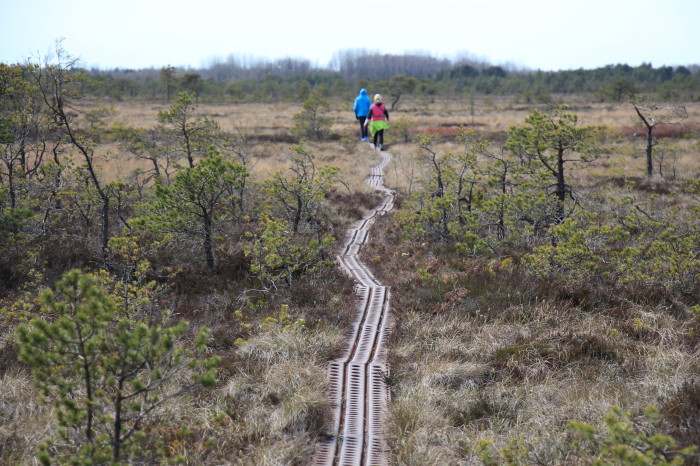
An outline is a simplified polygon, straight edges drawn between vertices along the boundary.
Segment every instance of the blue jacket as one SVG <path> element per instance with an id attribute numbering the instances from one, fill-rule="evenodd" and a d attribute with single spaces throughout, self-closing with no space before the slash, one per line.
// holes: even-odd
<path id="1" fill-rule="evenodd" d="M 359 96 L 355 100 L 353 110 L 357 118 L 358 117 L 365 117 L 368 115 L 371 104 L 371 99 L 367 96 L 367 92 L 364 88 L 360 90 Z"/>

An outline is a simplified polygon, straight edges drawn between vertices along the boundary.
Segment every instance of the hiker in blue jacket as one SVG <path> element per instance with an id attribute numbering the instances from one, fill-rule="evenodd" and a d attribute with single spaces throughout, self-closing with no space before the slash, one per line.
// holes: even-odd
<path id="1" fill-rule="evenodd" d="M 371 100 L 367 95 L 366 89 L 362 88 L 360 91 L 358 96 L 355 100 L 353 110 L 356 117 L 359 122 L 361 130 L 361 135 L 362 141 L 366 141 L 368 136 L 368 131 L 365 122 L 367 118 L 371 104 Z"/>

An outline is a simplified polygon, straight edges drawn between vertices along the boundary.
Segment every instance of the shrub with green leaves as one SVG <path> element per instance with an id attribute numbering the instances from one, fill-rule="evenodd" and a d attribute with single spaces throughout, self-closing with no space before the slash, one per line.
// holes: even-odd
<path id="1" fill-rule="evenodd" d="M 408 238 L 428 237 L 456 243 L 463 252 L 471 254 L 498 253 L 504 245 L 516 246 L 532 237 L 546 227 L 556 206 L 546 192 L 547 178 L 543 172 L 529 169 L 515 157 L 497 148 L 468 131 L 461 129 L 459 139 L 463 149 L 458 153 L 438 153 L 433 147 L 436 141 L 435 137 L 423 137 L 417 142 L 422 152 L 421 158 L 426 174 L 420 185 L 396 215 Z"/>
<path id="2" fill-rule="evenodd" d="M 314 272 L 322 267 L 327 267 L 333 265 L 327 257 L 329 252 L 335 241 L 333 237 L 327 236 L 320 241 L 314 239 L 306 242 L 299 237 L 295 237 L 289 229 L 287 222 L 282 219 L 266 216 L 262 220 L 261 230 L 255 235 L 251 234 L 253 241 L 244 247 L 244 251 L 251 263 L 251 272 L 258 280 L 264 289 L 276 288 L 281 284 L 291 285 L 295 275 Z"/>
<path id="3" fill-rule="evenodd" d="M 438 153 L 434 148 L 437 138 L 433 136 L 422 136 L 417 143 L 421 151 L 420 159 L 425 169 L 425 177 L 422 181 L 422 189 L 416 191 L 399 216 L 402 225 L 407 228 L 407 234 L 413 236 L 430 235 L 444 240 L 459 239 L 461 231 L 472 226 L 473 221 L 472 210 L 474 206 L 474 190 L 482 177 L 477 161 L 477 154 L 475 150 L 466 150 L 461 153 L 448 152 L 443 154 Z"/>
<path id="4" fill-rule="evenodd" d="M 570 218 L 551 229 L 553 243 L 535 248 L 532 253 L 526 256 L 526 266 L 530 272 L 540 276 L 556 275 L 578 282 L 595 282 L 609 286 L 624 284 L 653 285 L 692 294 L 700 282 L 700 259 L 697 252 L 700 245 L 700 235 L 696 221 L 675 210 L 667 210 L 663 213 L 653 215 L 640 208 L 639 203 L 623 200 L 621 214 L 612 219 L 592 213 Z"/>
<path id="5" fill-rule="evenodd" d="M 571 451 L 579 459 L 587 464 L 599 465 L 618 464 L 646 466 L 647 465 L 681 465 L 696 457 L 697 445 L 679 449 L 675 440 L 671 437 L 656 430 L 660 420 L 659 410 L 650 405 L 644 411 L 644 415 L 635 418 L 628 412 L 618 407 L 613 407 L 604 420 L 606 431 L 602 431 L 588 424 L 573 420 L 568 422 L 568 427 L 574 432 L 575 438 L 571 445 Z"/>
<path id="6" fill-rule="evenodd" d="M 600 466 L 609 465 L 661 466 L 682 465 L 688 463 L 697 458 L 697 446 L 679 448 L 676 441 L 670 436 L 659 432 L 660 417 L 658 409 L 649 405 L 642 415 L 634 416 L 619 407 L 613 407 L 603 420 L 606 428 L 602 429 L 580 421 L 571 420 L 566 423 L 572 438 L 566 450 L 560 450 L 557 464 L 587 464 Z M 535 455 L 532 445 L 520 439 L 511 439 L 503 448 L 495 448 L 490 440 L 482 439 L 475 445 L 475 453 L 480 462 L 485 465 L 541 464 L 542 460 Z"/>
<path id="7" fill-rule="evenodd" d="M 27 233 L 27 225 L 35 215 L 30 210 L 22 207 L 12 207 L 8 199 L 8 193 L 7 189 L 0 189 L 0 266 L 11 267 L 16 267 L 20 269 L 25 255 L 25 247 L 30 237 Z"/>
<path id="8" fill-rule="evenodd" d="M 165 131 L 170 133 L 174 139 L 171 150 L 177 154 L 173 159 L 177 160 L 182 154 L 187 158 L 189 168 L 195 167 L 195 156 L 202 153 L 206 153 L 213 140 L 215 133 L 220 129 L 217 122 L 205 117 L 195 117 L 193 113 L 197 107 L 194 94 L 189 92 L 180 92 L 175 101 L 167 110 L 159 111 L 158 118 Z"/>
<path id="9" fill-rule="evenodd" d="M 387 133 L 389 143 L 408 143 L 412 141 L 416 132 L 417 125 L 415 121 L 409 118 L 401 118 L 396 121 L 393 121 L 391 125 L 391 130 Z"/>
<path id="10" fill-rule="evenodd" d="M 266 193 L 274 202 L 272 207 L 280 217 L 287 218 L 290 223 L 293 234 L 298 234 L 309 228 L 320 239 L 320 219 L 322 202 L 333 187 L 340 170 L 339 168 L 332 166 L 325 166 L 317 167 L 314 154 L 308 151 L 302 143 L 291 147 L 292 151 L 288 156 L 291 163 L 288 174 L 281 170 L 276 172 L 273 177 L 264 183 L 263 188 Z"/>

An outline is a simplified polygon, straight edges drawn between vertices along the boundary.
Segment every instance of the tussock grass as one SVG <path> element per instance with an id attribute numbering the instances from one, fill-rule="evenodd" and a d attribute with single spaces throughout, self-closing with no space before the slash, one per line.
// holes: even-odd
<path id="1" fill-rule="evenodd" d="M 238 357 L 248 362 L 248 369 L 239 371 L 227 380 L 220 393 L 235 406 L 235 412 L 240 413 L 240 417 L 234 416 L 230 421 L 235 427 L 234 441 L 244 446 L 245 454 L 238 459 L 244 464 L 253 464 L 261 458 L 277 458 L 273 464 L 310 460 L 316 439 L 321 435 L 331 416 L 329 404 L 325 391 L 327 381 L 322 356 L 345 339 L 341 331 L 331 332 L 327 330 L 323 332 L 293 331 L 268 331 L 250 340 L 242 346 Z"/>

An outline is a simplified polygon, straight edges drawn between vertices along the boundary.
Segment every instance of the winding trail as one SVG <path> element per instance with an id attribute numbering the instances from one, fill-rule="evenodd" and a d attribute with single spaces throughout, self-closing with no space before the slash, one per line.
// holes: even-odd
<path id="1" fill-rule="evenodd" d="M 390 290 L 376 279 L 368 268 L 359 258 L 360 247 L 366 242 L 370 228 L 378 216 L 393 209 L 394 193 L 383 185 L 384 169 L 393 156 L 382 150 L 382 161 L 371 169 L 371 173 L 366 180 L 369 185 L 385 194 L 384 201 L 348 230 L 342 253 L 337 256 L 338 266 L 356 281 L 356 291 L 359 296 L 358 313 L 351 332 L 348 345 L 343 355 L 328 364 L 329 384 L 329 395 L 333 412 L 333 432 L 328 440 L 317 444 L 313 464 L 318 465 L 387 465 L 388 461 L 383 428 L 383 421 L 388 401 L 388 391 L 384 380 L 388 372 L 386 361 L 386 340 L 391 327 L 391 317 L 389 312 Z"/>

